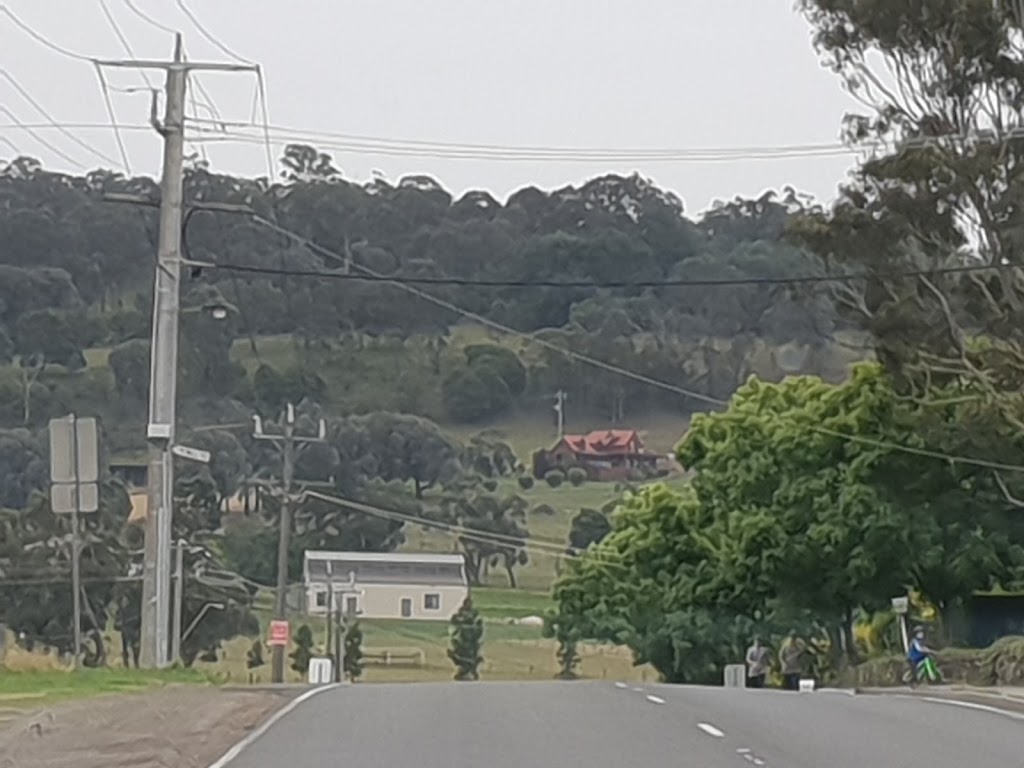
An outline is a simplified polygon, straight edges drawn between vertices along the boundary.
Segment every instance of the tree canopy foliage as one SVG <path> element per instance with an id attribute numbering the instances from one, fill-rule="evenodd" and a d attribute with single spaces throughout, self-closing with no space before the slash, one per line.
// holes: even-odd
<path id="1" fill-rule="evenodd" d="M 988 464 L 998 456 L 1021 456 L 1023 446 L 1017 429 L 991 422 L 966 445 L 963 425 L 993 417 L 993 408 L 951 386 L 944 401 L 922 404 L 900 395 L 889 376 L 876 364 L 861 364 L 847 382 L 834 386 L 814 377 L 796 377 L 775 385 L 754 379 L 738 391 L 724 412 L 697 416 L 677 452 L 680 463 L 696 472 L 690 492 L 680 495 L 661 487 L 642 491 L 613 515 L 612 532 L 572 562 L 554 591 L 560 608 L 556 622 L 581 634 L 630 645 L 639 663 L 650 662 L 669 680 L 708 683 L 720 677 L 722 665 L 738 658 L 752 631 L 769 635 L 796 624 L 817 635 L 833 655 L 856 654 L 851 630 L 855 617 L 886 609 L 892 597 L 911 590 L 928 598 L 944 614 L 962 605 L 976 591 L 1024 584 L 1024 514 L 1002 490 L 1020 485 L 1019 479 L 1004 479 Z M 967 452 L 973 461 L 942 460 L 941 454 Z"/>

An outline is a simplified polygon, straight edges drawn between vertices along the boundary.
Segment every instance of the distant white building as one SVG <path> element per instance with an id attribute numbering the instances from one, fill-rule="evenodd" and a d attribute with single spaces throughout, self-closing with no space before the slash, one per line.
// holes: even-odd
<path id="1" fill-rule="evenodd" d="M 372 619 L 449 620 L 470 593 L 463 555 L 453 554 L 385 553 L 306 551 L 304 555 L 304 580 L 307 615 L 327 615 L 329 582 L 334 590 L 334 609 Z"/>

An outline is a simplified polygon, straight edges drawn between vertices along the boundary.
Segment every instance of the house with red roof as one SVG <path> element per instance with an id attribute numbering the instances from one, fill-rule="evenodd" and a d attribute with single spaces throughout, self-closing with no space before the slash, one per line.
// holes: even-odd
<path id="1" fill-rule="evenodd" d="M 592 480 L 617 481 L 629 479 L 637 470 L 647 472 L 656 469 L 658 455 L 646 451 L 639 433 L 635 430 L 621 429 L 607 430 L 596 430 L 585 434 L 565 435 L 551 450 L 539 451 L 535 458 L 534 474 L 540 479 L 553 468 L 566 470 L 572 467 L 581 467 L 587 471 L 588 478 Z"/>

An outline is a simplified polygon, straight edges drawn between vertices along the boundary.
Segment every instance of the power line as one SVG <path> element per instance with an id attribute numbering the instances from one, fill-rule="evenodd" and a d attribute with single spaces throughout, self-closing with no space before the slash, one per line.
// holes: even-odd
<path id="1" fill-rule="evenodd" d="M 697 392 L 626 369 L 596 358 L 581 354 L 528 333 L 522 332 L 410 286 L 389 280 L 396 286 L 423 299 L 487 326 L 552 350 L 564 356 L 654 387 L 720 407 L 729 405 L 729 401 Z M 812 431 L 857 442 L 875 445 L 886 449 L 959 463 L 1006 471 L 1024 472 L 1024 466 L 1001 464 L 980 459 L 926 450 L 887 441 L 880 441 L 836 431 L 813 425 L 803 425 Z M 279 226 L 259 216 L 251 216 L 256 222 L 292 239 L 327 258 L 345 263 L 344 258 L 304 237 Z M 351 266 L 385 281 L 389 281 L 386 277 L 354 262 L 350 262 Z"/>
<path id="2" fill-rule="evenodd" d="M 15 114 L 5 106 L 0 103 L 0 111 L 7 115 L 14 125 L 27 133 L 40 144 L 48 149 L 74 166 L 82 170 L 87 170 L 85 166 L 56 146 L 38 134 L 35 130 L 25 127 Z"/>
<path id="3" fill-rule="evenodd" d="M 139 9 L 132 0 L 122 0 L 134 14 L 152 26 L 163 31 L 173 35 L 179 31 L 160 23 Z"/>
<path id="4" fill-rule="evenodd" d="M 115 135 L 115 139 L 127 174 L 131 177 L 132 173 L 130 161 L 121 131 L 118 124 L 113 104 L 104 74 L 102 68 L 98 62 L 94 62 L 94 68 L 100 84 L 105 106 L 107 112 Z"/>
<path id="5" fill-rule="evenodd" d="M 124 131 L 152 131 L 152 126 L 144 124 L 138 124 L 120 123 L 113 127 L 108 121 L 103 123 L 89 122 L 77 122 L 57 121 L 56 124 L 50 122 L 42 123 L 22 123 L 21 127 L 31 128 L 37 130 L 59 130 L 63 129 L 74 130 L 85 130 L 106 131 L 114 127 Z M 148 92 L 148 89 L 139 88 L 133 89 L 118 89 L 108 85 L 111 91 L 130 92 Z"/>
<path id="6" fill-rule="evenodd" d="M 96 157 L 105 162 L 116 166 L 118 162 L 79 138 L 67 128 L 59 124 L 54 118 L 6 69 L 0 68 L 0 75 L 7 79 L 23 98 L 27 101 L 47 120 L 49 125 Z"/>
<path id="7" fill-rule="evenodd" d="M 274 175 L 274 167 L 272 153 L 269 122 L 269 109 L 264 74 L 261 66 L 257 65 L 256 71 L 263 129 L 263 142 L 265 149 L 268 174 L 268 183 L 273 183 Z"/>
<path id="8" fill-rule="evenodd" d="M 522 332 L 472 311 L 461 307 L 412 286 L 396 282 L 366 267 L 352 262 L 351 266 L 383 281 L 389 281 L 401 289 L 424 300 L 507 334 L 522 338 L 527 341 L 549 349 L 570 358 L 623 376 L 640 382 L 663 388 L 693 399 L 721 406 L 724 401 L 692 390 L 658 381 L 652 378 L 560 346 L 530 333 Z M 264 226 L 298 242 L 328 258 L 343 264 L 347 261 L 340 255 L 319 245 L 305 237 L 281 227 L 258 215 L 252 215 L 253 220 Z"/>
<path id="9" fill-rule="evenodd" d="M 176 4 L 200 34 L 221 51 L 230 57 L 247 64 L 254 64 L 254 62 L 241 56 L 229 48 L 215 36 L 207 30 L 192 11 L 188 7 L 183 0 L 176 0 Z"/>
<path id="10" fill-rule="evenodd" d="M 898 450 L 907 453 L 935 459 L 979 467 L 999 471 L 1024 472 L 1024 466 L 1008 464 L 924 449 L 846 433 L 810 424 L 807 428 L 819 433 L 881 448 Z"/>
<path id="11" fill-rule="evenodd" d="M 128 56 L 132 58 L 136 58 L 134 51 L 123 31 L 108 7 L 106 0 L 98 0 L 99 3 L 105 17 Z M 148 88 L 152 91 L 156 90 L 151 80 L 145 70 L 139 70 L 139 73 Z"/>
<path id="12" fill-rule="evenodd" d="M 258 91 L 261 108 L 263 134 L 262 141 L 265 147 L 269 183 L 274 179 L 273 159 L 269 131 L 269 109 L 265 81 L 262 67 L 255 62 L 242 56 L 230 48 L 208 30 L 183 0 L 176 0 L 177 5 L 184 14 L 204 38 L 228 56 L 246 64 L 254 65 L 257 79 Z"/>
<path id="13" fill-rule="evenodd" d="M 58 577 L 48 578 L 21 578 L 9 579 L 0 577 L 0 586 L 52 586 L 67 585 L 71 578 L 71 573 L 63 578 Z M 120 576 L 122 577 L 85 577 L 80 580 L 85 584 L 91 584 L 131 583 L 142 581 L 142 577 Z"/>
<path id="14" fill-rule="evenodd" d="M 39 43 L 52 50 L 64 56 L 78 60 L 91 62 L 95 61 L 93 58 L 73 51 L 55 43 L 37 32 L 24 22 L 17 16 L 5 5 L 0 5 L 0 12 L 5 14 L 23 31 Z"/>
<path id="15" fill-rule="evenodd" d="M 208 266 L 227 271 L 257 274 L 330 279 L 347 281 L 412 285 L 429 285 L 463 287 L 585 289 L 612 288 L 624 289 L 637 288 L 708 287 L 813 284 L 841 283 L 856 280 L 891 280 L 929 276 L 969 273 L 1019 268 L 1009 264 L 984 264 L 916 270 L 838 275 L 799 275 L 776 277 L 685 279 L 672 278 L 637 281 L 562 281 L 540 280 L 495 280 L 470 278 L 395 276 L 359 274 L 341 271 L 297 269 L 243 265 L 217 262 Z"/>
<path id="16" fill-rule="evenodd" d="M 744 161 L 813 158 L 856 154 L 853 150 L 842 148 L 822 150 L 757 150 L 753 151 L 731 150 L 712 151 L 692 150 L 678 153 L 605 155 L 601 154 L 532 154 L 454 149 L 407 147 L 369 141 L 332 141 L 314 140 L 318 147 L 349 154 L 465 160 L 482 160 L 500 162 L 538 162 L 553 161 L 578 163 L 649 162 L 719 163 Z M 222 143 L 263 144 L 266 140 L 259 137 L 222 130 L 195 139 L 209 143 Z M 311 140 L 306 137 L 271 136 L 272 140 L 290 143 L 306 143 Z"/>
<path id="17" fill-rule="evenodd" d="M 520 154 L 530 158 L 551 154 L 552 159 L 563 159 L 577 155 L 589 158 L 618 157 L 657 158 L 665 156 L 706 156 L 793 153 L 837 153 L 852 154 L 853 150 L 841 143 L 800 144 L 767 146 L 646 148 L 600 147 L 590 148 L 539 146 L 521 146 L 501 144 L 472 143 L 390 138 L 269 125 L 270 132 L 277 134 L 284 134 L 298 139 L 307 138 L 336 139 L 346 144 L 368 144 L 392 147 L 398 149 L 424 149 L 444 151 Z M 222 130 L 252 128 L 258 127 L 249 122 L 216 122 L 217 127 Z M 240 133 L 234 135 L 255 140 L 253 136 Z M 196 122 L 213 124 L 213 120 Z"/>
<path id="18" fill-rule="evenodd" d="M 366 514 L 409 524 L 433 528 L 465 538 L 506 547 L 523 547 L 547 554 L 566 556 L 568 545 L 555 541 L 533 538 L 528 535 L 522 536 L 477 530 L 457 525 L 406 514 L 345 498 L 332 496 L 317 492 L 307 492 L 305 496 L 339 506 L 347 507 Z"/>

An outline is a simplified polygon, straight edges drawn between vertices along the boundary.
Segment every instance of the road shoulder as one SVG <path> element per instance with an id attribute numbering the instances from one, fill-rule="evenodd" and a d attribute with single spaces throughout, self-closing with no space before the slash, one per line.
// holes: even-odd
<path id="1" fill-rule="evenodd" d="M 86 700 L 69 701 L 34 711 L 12 721 L 0 733 L 0 768 L 107 768 L 112 765 L 175 766 L 179 768 L 207 768 L 291 702 L 301 691 L 295 689 L 225 690 L 207 686 L 175 686 L 145 692 L 103 696 Z"/>
<path id="2" fill-rule="evenodd" d="M 979 708 L 986 708 L 1024 716 L 1024 689 L 1018 688 L 981 687 L 957 685 L 947 686 L 924 686 L 916 688 L 903 687 L 889 688 L 867 688 L 857 689 L 856 693 L 860 695 L 896 695 L 918 697 L 922 699 L 952 703 L 961 703 Z"/>

